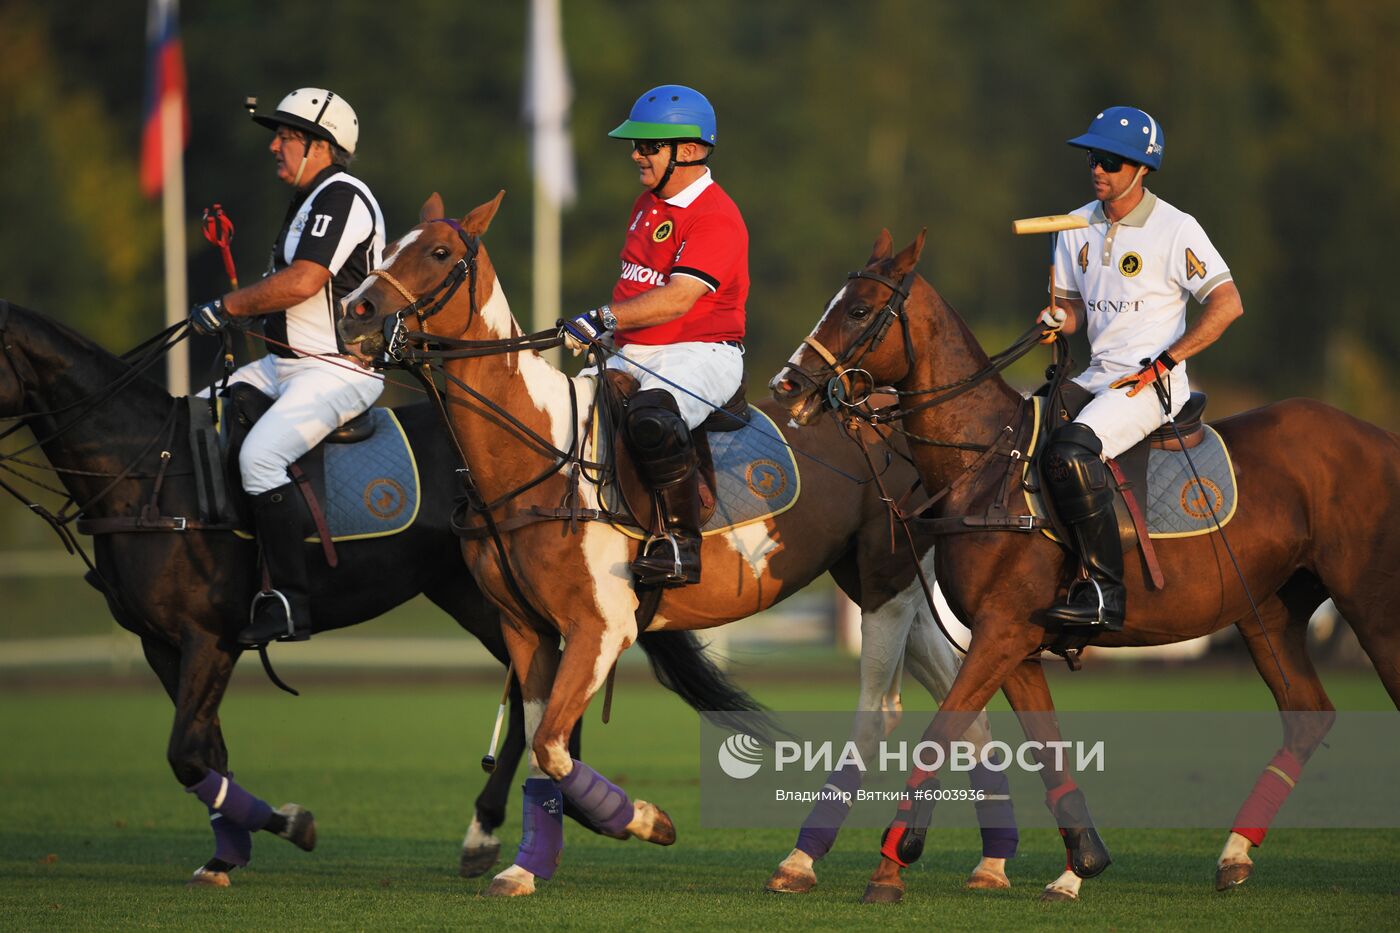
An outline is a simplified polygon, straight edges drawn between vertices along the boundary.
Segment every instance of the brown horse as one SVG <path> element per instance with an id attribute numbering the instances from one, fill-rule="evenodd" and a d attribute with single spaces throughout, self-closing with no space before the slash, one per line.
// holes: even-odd
<path id="1" fill-rule="evenodd" d="M 1285 745 L 1263 774 L 1239 815 L 1218 862 L 1217 888 L 1241 884 L 1252 871 L 1248 848 L 1261 842 L 1269 821 L 1336 716 L 1305 650 L 1309 616 L 1328 595 L 1351 624 L 1391 697 L 1400 707 L 1400 630 L 1393 617 L 1400 595 L 1400 437 L 1315 401 L 1289 400 L 1221 420 L 1214 425 L 1231 449 L 1239 486 L 1239 506 L 1227 530 L 1249 591 L 1258 602 L 1258 620 L 1218 533 L 1155 542 L 1167 588 L 1150 590 L 1141 570 L 1128 572 L 1127 627 L 1096 641 L 1101 646 L 1160 645 L 1201 636 L 1235 623 L 1281 711 L 1318 711 L 1321 715 L 1284 717 Z M 841 367 L 854 366 L 916 398 L 921 391 L 959 387 L 955 404 L 908 405 L 907 431 L 936 442 L 987 445 L 1020 417 L 1024 399 L 994 372 L 967 325 L 914 269 L 924 243 L 924 234 L 896 256 L 884 230 L 864 270 L 851 275 L 805 343 L 770 385 L 798 422 L 810 421 L 824 404 L 821 390 Z M 1059 546 L 1039 535 L 985 532 L 950 535 L 937 546 L 936 570 L 951 606 L 973 631 L 969 653 L 925 738 L 947 746 L 971 711 L 981 709 L 999 687 L 1017 712 L 1053 710 L 1037 651 L 1045 634 L 1043 612 L 1063 596 L 1076 567 Z M 915 445 L 915 460 L 928 491 L 952 488 L 935 506 L 934 516 L 980 516 L 1005 491 L 1006 459 L 995 458 L 964 482 L 957 480 L 981 455 L 974 450 L 924 443 Z M 1107 854 L 1094 832 L 1082 796 L 1067 775 L 1048 766 L 1042 773 L 1077 874 L 1090 877 L 1107 866 Z M 901 865 L 913 859 L 930 813 L 904 813 L 885 836 L 881 861 L 866 892 L 866 901 L 896 900 L 902 895 Z M 1059 738 L 1051 717 L 1021 717 L 1031 739 Z M 1077 894 L 1078 879 L 1067 875 L 1057 886 L 1065 898 Z M 1018 512 L 1020 491 L 1013 483 L 1004 504 Z M 911 786 L 931 777 L 916 771 Z"/>
<path id="2" fill-rule="evenodd" d="M 561 521 L 529 522 L 530 516 L 573 500 L 583 511 L 599 507 L 595 486 L 573 480 L 570 466 L 594 456 L 584 443 L 595 386 L 591 378 L 569 378 L 531 349 L 454 359 L 446 365 L 452 431 L 463 452 L 479 500 L 501 533 L 500 540 L 466 538 L 461 547 L 469 570 L 506 615 L 505 637 L 523 688 L 528 731 L 533 735 L 532 781 L 527 784 L 526 836 L 515 864 L 497 876 L 487 894 L 532 894 L 536 877 L 550 877 L 558 854 L 551 824 L 553 780 L 572 801 L 590 803 L 604 831 L 664 844 L 674 841 L 674 829 L 664 811 L 644 801 L 633 802 L 568 752 L 565 739 L 622 652 L 637 638 L 637 598 L 628 569 L 635 542 L 605 521 L 583 522 L 575 534 Z M 651 630 L 696 630 L 721 625 L 766 609 L 828 571 L 863 608 L 867 653 L 862 662 L 862 705 L 884 710 L 891 729 L 897 715 L 900 659 L 940 697 L 957 663 L 947 644 L 927 634 L 931 622 L 908 609 L 918 588 L 907 549 L 891 557 L 890 526 L 878 489 L 851 479 L 868 473 L 863 455 L 832 418 L 810 429 L 784 432 L 785 440 L 821 463 L 803 466 L 801 495 L 793 507 L 773 518 L 704 538 L 704 577 L 698 585 L 664 591 Z M 520 334 L 481 238 L 497 210 L 501 194 L 458 221 L 445 218 L 442 201 L 434 194 L 423 207 L 421 223 L 390 247 L 383 263 L 347 301 L 341 335 L 358 353 L 377 355 L 396 325 L 455 340 L 502 341 Z M 811 861 L 823 853 L 798 845 L 769 884 L 773 890 L 802 891 L 815 882 Z M 911 467 L 896 460 L 886 483 L 907 486 L 917 479 Z M 990 858 L 973 873 L 1005 886 L 1000 858 Z M 983 719 L 973 737 L 988 738 Z M 862 737 L 871 747 L 881 736 Z M 926 537 L 917 550 L 927 556 Z"/>

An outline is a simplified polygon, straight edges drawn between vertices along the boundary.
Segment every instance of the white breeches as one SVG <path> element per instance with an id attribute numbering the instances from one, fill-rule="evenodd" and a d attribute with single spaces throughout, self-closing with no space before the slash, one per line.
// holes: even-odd
<path id="1" fill-rule="evenodd" d="M 313 357 L 285 359 L 270 354 L 240 368 L 230 378 L 229 383 L 248 383 L 275 399 L 274 405 L 251 429 L 240 452 L 239 465 L 244 487 L 249 494 L 261 494 L 289 482 L 288 467 L 323 440 L 330 432 L 370 408 L 383 391 L 383 378 L 367 371 L 352 368 L 343 360 L 332 361 Z"/>
<path id="2" fill-rule="evenodd" d="M 1149 386 L 1130 399 L 1126 389 L 1105 389 L 1086 405 L 1074 420 L 1092 428 L 1103 444 L 1102 457 L 1114 458 L 1126 451 L 1166 422 L 1163 408 L 1154 389 Z M 1172 416 L 1176 415 L 1189 399 L 1190 391 L 1187 380 L 1169 373 Z"/>
<path id="3" fill-rule="evenodd" d="M 725 344 L 704 342 L 688 342 L 661 346 L 630 344 L 608 359 L 607 368 L 624 370 L 639 379 L 640 390 L 665 389 L 675 397 L 680 413 L 690 428 L 695 428 L 718 407 L 729 401 L 738 390 L 743 378 L 743 353 L 739 348 Z M 633 359 L 651 373 L 628 364 Z M 660 374 L 664 379 L 656 377 L 652 372 Z"/>

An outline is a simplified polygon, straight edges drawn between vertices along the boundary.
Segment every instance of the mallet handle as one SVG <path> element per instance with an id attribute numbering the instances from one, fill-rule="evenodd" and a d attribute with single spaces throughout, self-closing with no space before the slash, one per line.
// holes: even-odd
<path id="1" fill-rule="evenodd" d="M 1019 219 L 1012 222 L 1013 233 L 1020 235 L 1046 233 L 1051 233 L 1064 230 L 1083 228 L 1088 227 L 1088 220 L 1082 217 L 1071 215 L 1049 215 L 1045 216 Z"/>

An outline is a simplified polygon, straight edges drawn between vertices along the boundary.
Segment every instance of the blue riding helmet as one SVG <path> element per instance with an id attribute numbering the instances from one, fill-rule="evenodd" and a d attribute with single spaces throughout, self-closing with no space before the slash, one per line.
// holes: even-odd
<path id="1" fill-rule="evenodd" d="M 1069 145 L 1086 149 L 1095 149 L 1114 154 L 1141 164 L 1153 170 L 1159 170 L 1164 150 L 1164 130 L 1146 111 L 1126 106 L 1113 106 L 1096 115 L 1085 133 L 1067 141 Z"/>
<path id="2" fill-rule="evenodd" d="M 632 108 L 628 119 L 609 133 L 610 137 L 632 140 L 694 140 L 713 147 L 717 138 L 715 113 L 710 103 L 703 95 L 691 88 L 679 85 L 664 85 L 649 90 L 639 97 Z"/>

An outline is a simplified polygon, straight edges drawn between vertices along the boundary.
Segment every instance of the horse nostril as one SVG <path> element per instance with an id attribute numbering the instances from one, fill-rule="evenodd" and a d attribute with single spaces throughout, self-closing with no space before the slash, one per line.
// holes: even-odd
<path id="1" fill-rule="evenodd" d="M 361 320 L 373 317 L 375 311 L 375 307 L 372 301 L 367 298 L 360 301 L 353 310 L 354 315 Z"/>

